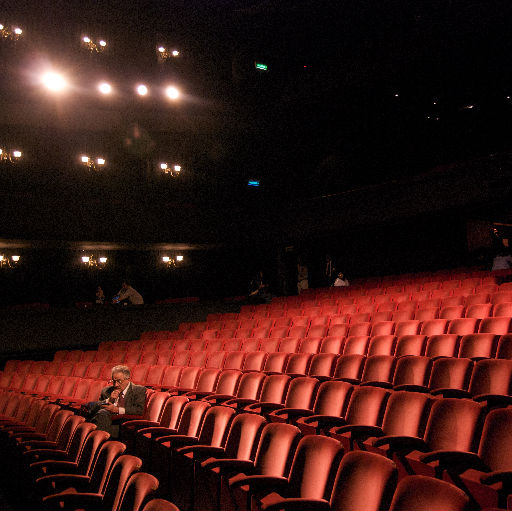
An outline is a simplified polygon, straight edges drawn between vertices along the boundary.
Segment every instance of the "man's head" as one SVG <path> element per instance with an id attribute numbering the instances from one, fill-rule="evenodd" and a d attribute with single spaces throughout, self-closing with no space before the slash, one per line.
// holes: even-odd
<path id="1" fill-rule="evenodd" d="M 126 288 L 130 287 L 130 283 L 128 281 L 124 280 L 122 283 L 122 289 L 128 289 Z"/>
<path id="2" fill-rule="evenodd" d="M 121 365 L 117 365 L 112 368 L 111 376 L 114 387 L 122 392 L 126 389 L 130 382 L 130 370 L 127 366 Z"/>

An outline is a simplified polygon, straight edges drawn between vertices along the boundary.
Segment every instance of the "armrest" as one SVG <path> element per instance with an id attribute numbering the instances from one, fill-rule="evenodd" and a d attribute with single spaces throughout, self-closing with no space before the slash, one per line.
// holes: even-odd
<path id="1" fill-rule="evenodd" d="M 313 411 L 309 409 L 291 408 L 281 408 L 271 412 L 270 416 L 271 415 L 278 416 L 286 416 L 286 418 L 293 421 L 300 417 L 309 416 L 313 415 Z"/>
<path id="2" fill-rule="evenodd" d="M 329 432 L 333 433 L 338 434 L 350 433 L 353 438 L 364 439 L 371 437 L 382 437 L 383 433 L 382 429 L 378 426 L 364 425 L 345 425 L 334 429 Z"/>
<path id="3" fill-rule="evenodd" d="M 42 433 L 32 432 L 27 432 L 22 432 L 13 434 L 13 437 L 15 437 L 17 442 L 21 444 L 22 443 L 28 442 L 32 440 L 44 440 L 46 439 L 46 435 Z"/>
<path id="4" fill-rule="evenodd" d="M 431 463 L 438 462 L 441 469 L 447 469 L 452 474 L 460 474 L 469 469 L 473 469 L 485 472 L 489 472 L 489 469 L 477 454 L 471 452 L 459 451 L 449 451 L 441 450 L 428 453 L 419 457 L 422 463 Z"/>
<path id="5" fill-rule="evenodd" d="M 201 391 L 194 390 L 183 393 L 185 396 L 190 398 L 193 400 L 204 398 L 207 396 L 214 394 L 214 392 L 210 391 Z"/>
<path id="6" fill-rule="evenodd" d="M 125 422 L 122 424 L 122 428 L 131 428 L 139 430 L 139 429 L 147 427 L 157 427 L 161 424 L 160 423 L 156 421 L 142 420 L 129 420 Z"/>
<path id="7" fill-rule="evenodd" d="M 227 401 L 231 400 L 233 397 L 233 395 L 225 394 L 212 394 L 205 397 L 204 400 L 208 402 L 215 403 L 224 403 Z"/>
<path id="8" fill-rule="evenodd" d="M 104 495 L 96 493 L 58 493 L 60 494 L 46 496 L 42 500 L 46 507 L 50 507 L 58 509 L 101 509 L 101 503 Z"/>
<path id="9" fill-rule="evenodd" d="M 27 450 L 24 452 L 30 452 L 36 449 L 43 448 L 47 449 L 51 449 L 57 447 L 58 443 L 54 441 L 44 440 L 29 440 L 21 442 L 20 446 Z"/>
<path id="10" fill-rule="evenodd" d="M 339 416 L 317 415 L 312 415 L 301 419 L 301 422 L 315 426 L 316 425 L 317 429 L 327 429 L 338 426 L 338 427 L 342 426 L 346 424 L 345 418 Z"/>
<path id="11" fill-rule="evenodd" d="M 244 408 L 244 410 L 265 414 L 265 413 L 269 413 L 272 411 L 277 410 L 284 407 L 282 403 L 260 402 L 256 402 L 249 405 Z"/>
<path id="12" fill-rule="evenodd" d="M 112 417 L 112 422 L 122 423 L 123 424 L 126 422 L 134 420 L 142 420 L 143 416 L 144 415 L 134 415 L 122 414 L 124 415 L 117 414 L 113 414 Z"/>
<path id="13" fill-rule="evenodd" d="M 22 454 L 25 456 L 35 458 L 30 463 L 52 460 L 58 461 L 60 460 L 65 461 L 68 455 L 66 451 L 62 450 L 48 449 L 32 449 L 34 450 L 27 451 Z"/>
<path id="14" fill-rule="evenodd" d="M 45 461 L 40 461 L 30 464 L 31 469 L 38 470 L 42 472 L 46 475 L 50 475 L 59 473 L 74 474 L 78 471 L 78 465 L 76 462 L 68 461 L 63 461 L 47 460 Z"/>
<path id="15" fill-rule="evenodd" d="M 194 454 L 198 454 L 202 459 L 209 458 L 222 458 L 223 454 L 225 453 L 225 449 L 222 447 L 218 447 L 206 445 L 195 445 L 190 447 L 191 451 L 189 452 L 194 452 Z M 183 448 L 184 449 L 188 449 L 188 446 Z M 180 450 L 181 453 L 185 451 Z"/>
<path id="16" fill-rule="evenodd" d="M 212 469 L 219 468 L 220 473 L 249 471 L 254 468 L 254 462 L 250 460 L 230 459 L 226 459 L 210 458 L 201 462 L 201 466 L 207 468 Z"/>
<path id="17" fill-rule="evenodd" d="M 459 389 L 442 388 L 440 389 L 435 389 L 430 392 L 433 395 L 442 395 L 443 398 L 471 398 L 471 395 L 467 391 Z"/>
<path id="18" fill-rule="evenodd" d="M 204 459 L 210 457 L 210 454 L 214 454 L 221 455 L 224 453 L 224 448 L 221 447 L 217 448 L 207 445 L 199 445 L 196 443 L 195 445 L 191 445 L 191 443 L 187 443 L 181 447 L 176 448 L 176 452 L 183 454 L 188 454 L 190 453 L 194 455 L 194 458 L 200 458 Z M 213 448 L 216 451 L 212 451 Z"/>
<path id="19" fill-rule="evenodd" d="M 393 390 L 404 390 L 412 392 L 426 393 L 430 393 L 430 389 L 428 387 L 420 385 L 408 384 L 403 384 L 399 385 L 393 386 Z"/>
<path id="20" fill-rule="evenodd" d="M 199 439 L 198 437 L 194 437 L 183 435 L 172 435 L 170 436 L 157 438 L 157 442 L 162 444 L 168 442 L 170 448 L 178 448 L 184 446 L 197 445 Z"/>
<path id="21" fill-rule="evenodd" d="M 252 492 L 266 490 L 270 491 L 281 488 L 284 489 L 288 486 L 288 479 L 284 477 L 276 477 L 261 475 L 251 475 L 239 474 L 229 479 L 229 486 L 233 488 L 244 486 L 248 486 Z"/>
<path id="22" fill-rule="evenodd" d="M 498 483 L 502 483 L 504 488 L 506 487 L 509 488 L 512 484 L 512 471 L 496 471 L 485 474 L 481 477 L 481 482 L 484 484 L 490 485 Z"/>
<path id="23" fill-rule="evenodd" d="M 154 427 L 144 428 L 138 431 L 139 434 L 145 434 L 149 433 L 151 436 L 151 438 L 158 438 L 164 436 L 171 436 L 176 434 L 177 430 L 175 429 L 163 427 L 159 426 L 161 427 Z"/>
<path id="24" fill-rule="evenodd" d="M 423 439 L 417 437 L 399 436 L 385 436 L 376 439 L 372 444 L 376 447 L 387 446 L 388 450 L 403 455 L 405 455 L 415 450 L 426 452 L 428 451 L 428 447 Z"/>
<path id="25" fill-rule="evenodd" d="M 247 406 L 256 402 L 258 401 L 254 399 L 244 398 L 232 398 L 227 401 L 223 403 L 228 406 L 233 406 L 237 408 L 239 408 Z"/>
<path id="26" fill-rule="evenodd" d="M 479 402 L 485 402 L 487 407 L 506 407 L 512 404 L 512 396 L 501 395 L 487 394 L 483 394 L 481 395 L 473 396 L 473 400 Z"/>
<path id="27" fill-rule="evenodd" d="M 276 493 L 271 493 L 263 498 L 261 501 L 263 511 L 277 511 L 281 510 L 290 511 L 328 511 L 331 509 L 328 501 L 321 499 L 291 498 L 284 498 Z"/>
<path id="28" fill-rule="evenodd" d="M 55 494 L 60 492 L 69 488 L 73 488 L 77 491 L 87 491 L 90 480 L 90 477 L 85 475 L 71 474 L 52 474 L 54 475 L 45 476 L 37 479 L 36 484 L 38 490 L 40 494 L 45 495 Z"/>

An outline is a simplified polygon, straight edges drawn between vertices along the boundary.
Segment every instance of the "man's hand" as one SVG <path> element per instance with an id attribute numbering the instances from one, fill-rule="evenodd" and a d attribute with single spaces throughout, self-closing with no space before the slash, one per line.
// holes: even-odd
<path id="1" fill-rule="evenodd" d="M 114 414 L 118 414 L 119 410 L 120 409 L 116 406 L 112 404 L 103 404 L 102 407 L 102 409 L 108 410 L 110 412 Z"/>
<path id="2" fill-rule="evenodd" d="M 113 390 L 109 398 L 109 402 L 112 403 L 114 403 L 117 398 L 118 400 L 118 398 L 120 394 L 120 390 L 118 389 L 114 389 L 116 390 Z"/>

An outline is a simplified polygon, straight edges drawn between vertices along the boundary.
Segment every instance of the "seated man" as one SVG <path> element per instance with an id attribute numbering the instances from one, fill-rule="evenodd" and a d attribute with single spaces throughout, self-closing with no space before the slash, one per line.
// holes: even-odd
<path id="1" fill-rule="evenodd" d="M 113 438 L 117 437 L 119 433 L 119 426 L 112 423 L 112 415 L 142 415 L 145 407 L 146 389 L 144 386 L 134 384 L 130 382 L 130 370 L 127 366 L 121 365 L 117 365 L 112 368 L 112 376 L 111 385 L 102 389 L 99 402 L 95 403 L 91 411 L 92 416 L 90 420 L 97 426 L 97 429 L 106 431 L 110 433 Z"/>

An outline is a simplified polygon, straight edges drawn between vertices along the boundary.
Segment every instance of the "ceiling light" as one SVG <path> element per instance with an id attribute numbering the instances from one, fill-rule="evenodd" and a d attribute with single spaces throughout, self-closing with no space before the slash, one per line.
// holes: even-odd
<path id="1" fill-rule="evenodd" d="M 179 262 L 183 261 L 184 257 L 183 255 L 177 255 L 176 258 L 177 261 Z"/>

